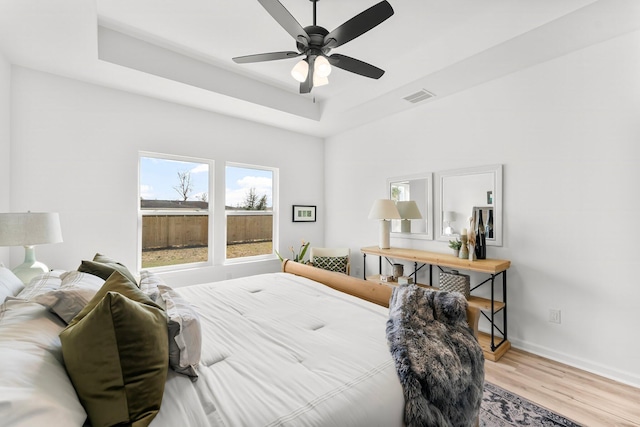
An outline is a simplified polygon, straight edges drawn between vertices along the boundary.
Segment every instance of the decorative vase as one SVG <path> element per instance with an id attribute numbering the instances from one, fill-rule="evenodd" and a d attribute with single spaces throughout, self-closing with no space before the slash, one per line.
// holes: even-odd
<path id="1" fill-rule="evenodd" d="M 467 259 L 472 260 L 476 259 L 475 255 L 476 239 L 476 235 L 474 226 L 475 222 L 472 216 L 470 220 L 470 227 L 467 231 L 467 235 L 468 253 Z"/>
<path id="2" fill-rule="evenodd" d="M 455 249 L 453 250 L 454 254 L 455 257 L 459 257 L 460 250 L 459 249 Z"/>
<path id="3" fill-rule="evenodd" d="M 397 281 L 399 277 L 403 276 L 404 275 L 403 268 L 403 264 L 401 264 L 395 263 L 397 264 L 393 264 L 393 275 L 394 281 Z"/>
<path id="4" fill-rule="evenodd" d="M 461 243 L 461 248 L 459 252 L 459 258 L 463 259 L 467 259 L 469 256 L 467 236 L 465 232 L 463 235 L 462 233 L 460 237 Z"/>

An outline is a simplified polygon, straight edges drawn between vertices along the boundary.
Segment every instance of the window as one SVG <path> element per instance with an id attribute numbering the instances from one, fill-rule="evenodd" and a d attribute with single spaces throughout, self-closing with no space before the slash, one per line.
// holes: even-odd
<path id="1" fill-rule="evenodd" d="M 226 192 L 225 196 L 226 228 L 226 256 L 228 260 L 248 257 L 269 256 L 273 255 L 274 241 L 274 236 L 277 236 L 276 222 L 276 195 L 277 169 L 264 167 L 228 163 L 226 167 Z"/>
<path id="2" fill-rule="evenodd" d="M 140 155 L 139 174 L 140 240 L 141 268 L 164 267 L 207 262 L 211 259 L 209 247 L 210 235 L 210 175 L 213 162 L 194 159 L 145 153 Z"/>

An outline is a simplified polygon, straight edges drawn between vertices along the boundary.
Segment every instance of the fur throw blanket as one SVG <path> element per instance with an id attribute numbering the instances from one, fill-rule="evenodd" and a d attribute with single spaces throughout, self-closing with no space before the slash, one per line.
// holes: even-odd
<path id="1" fill-rule="evenodd" d="M 386 330 L 388 341 L 405 397 L 405 423 L 407 427 L 428 426 L 432 427 L 475 426 L 482 398 L 484 377 L 484 355 L 467 322 L 466 314 L 467 302 L 461 293 L 435 291 L 412 285 L 395 287 L 390 302 L 390 315 Z"/>

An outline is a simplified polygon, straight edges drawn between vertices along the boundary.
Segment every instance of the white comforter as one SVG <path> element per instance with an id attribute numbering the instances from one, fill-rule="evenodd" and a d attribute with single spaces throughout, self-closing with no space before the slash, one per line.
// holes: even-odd
<path id="1" fill-rule="evenodd" d="M 170 372 L 160 413 L 152 423 L 151 427 L 196 426 L 402 426 L 404 402 L 400 383 L 386 342 L 385 327 L 389 310 L 333 290 L 310 280 L 284 273 L 251 277 L 177 289 L 182 295 L 196 306 L 201 316 L 203 337 L 202 359 L 199 380 L 193 383 L 187 378 Z"/>
<path id="2" fill-rule="evenodd" d="M 265 426 L 402 426 L 404 401 L 401 387 L 386 343 L 385 325 L 388 314 L 386 309 L 333 290 L 313 281 L 284 273 L 277 273 L 176 289 L 196 306 L 201 317 L 203 338 L 202 361 L 197 382 L 170 370 L 160 412 L 150 427 Z M 81 427 L 86 416 L 63 366 L 58 335 L 65 325 L 44 307 L 28 301 L 9 301 L 0 307 L 0 426 Z"/>

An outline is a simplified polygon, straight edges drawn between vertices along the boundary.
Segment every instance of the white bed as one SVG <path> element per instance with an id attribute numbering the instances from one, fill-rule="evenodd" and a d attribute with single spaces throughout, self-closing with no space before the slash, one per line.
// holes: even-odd
<path id="1" fill-rule="evenodd" d="M 291 262 L 284 262 L 283 272 L 179 288 L 175 290 L 194 306 L 200 318 L 202 345 L 197 382 L 169 368 L 159 411 L 151 423 L 151 427 L 263 426 L 403 426 L 404 397 L 385 335 L 390 289 L 385 286 Z M 66 325 L 60 318 L 36 302 L 8 298 L 0 307 L 0 422 L 3 427 L 27 427 L 43 425 L 50 427 L 82 427 L 87 417 L 65 368 L 59 335 Z M 40 292 L 49 292 L 61 283 L 53 273 L 41 286 Z M 471 325 L 477 324 L 477 312 L 468 312 Z"/>
<path id="2" fill-rule="evenodd" d="M 386 308 L 335 290 L 314 281 L 288 273 L 275 273 L 176 289 L 180 294 L 194 305 L 200 316 L 203 343 L 198 381 L 192 382 L 189 377 L 169 370 L 160 412 L 151 423 L 152 427 L 251 426 L 289 425 L 294 426 L 402 426 L 403 394 L 385 338 Z M 13 300 L 5 303 L 0 313 L 0 353 L 3 359 L 0 365 L 0 422 L 3 426 L 34 426 L 63 427 L 82 426 L 86 417 L 64 368 L 58 335 L 65 326 L 64 322 L 41 305 L 33 302 Z"/>

